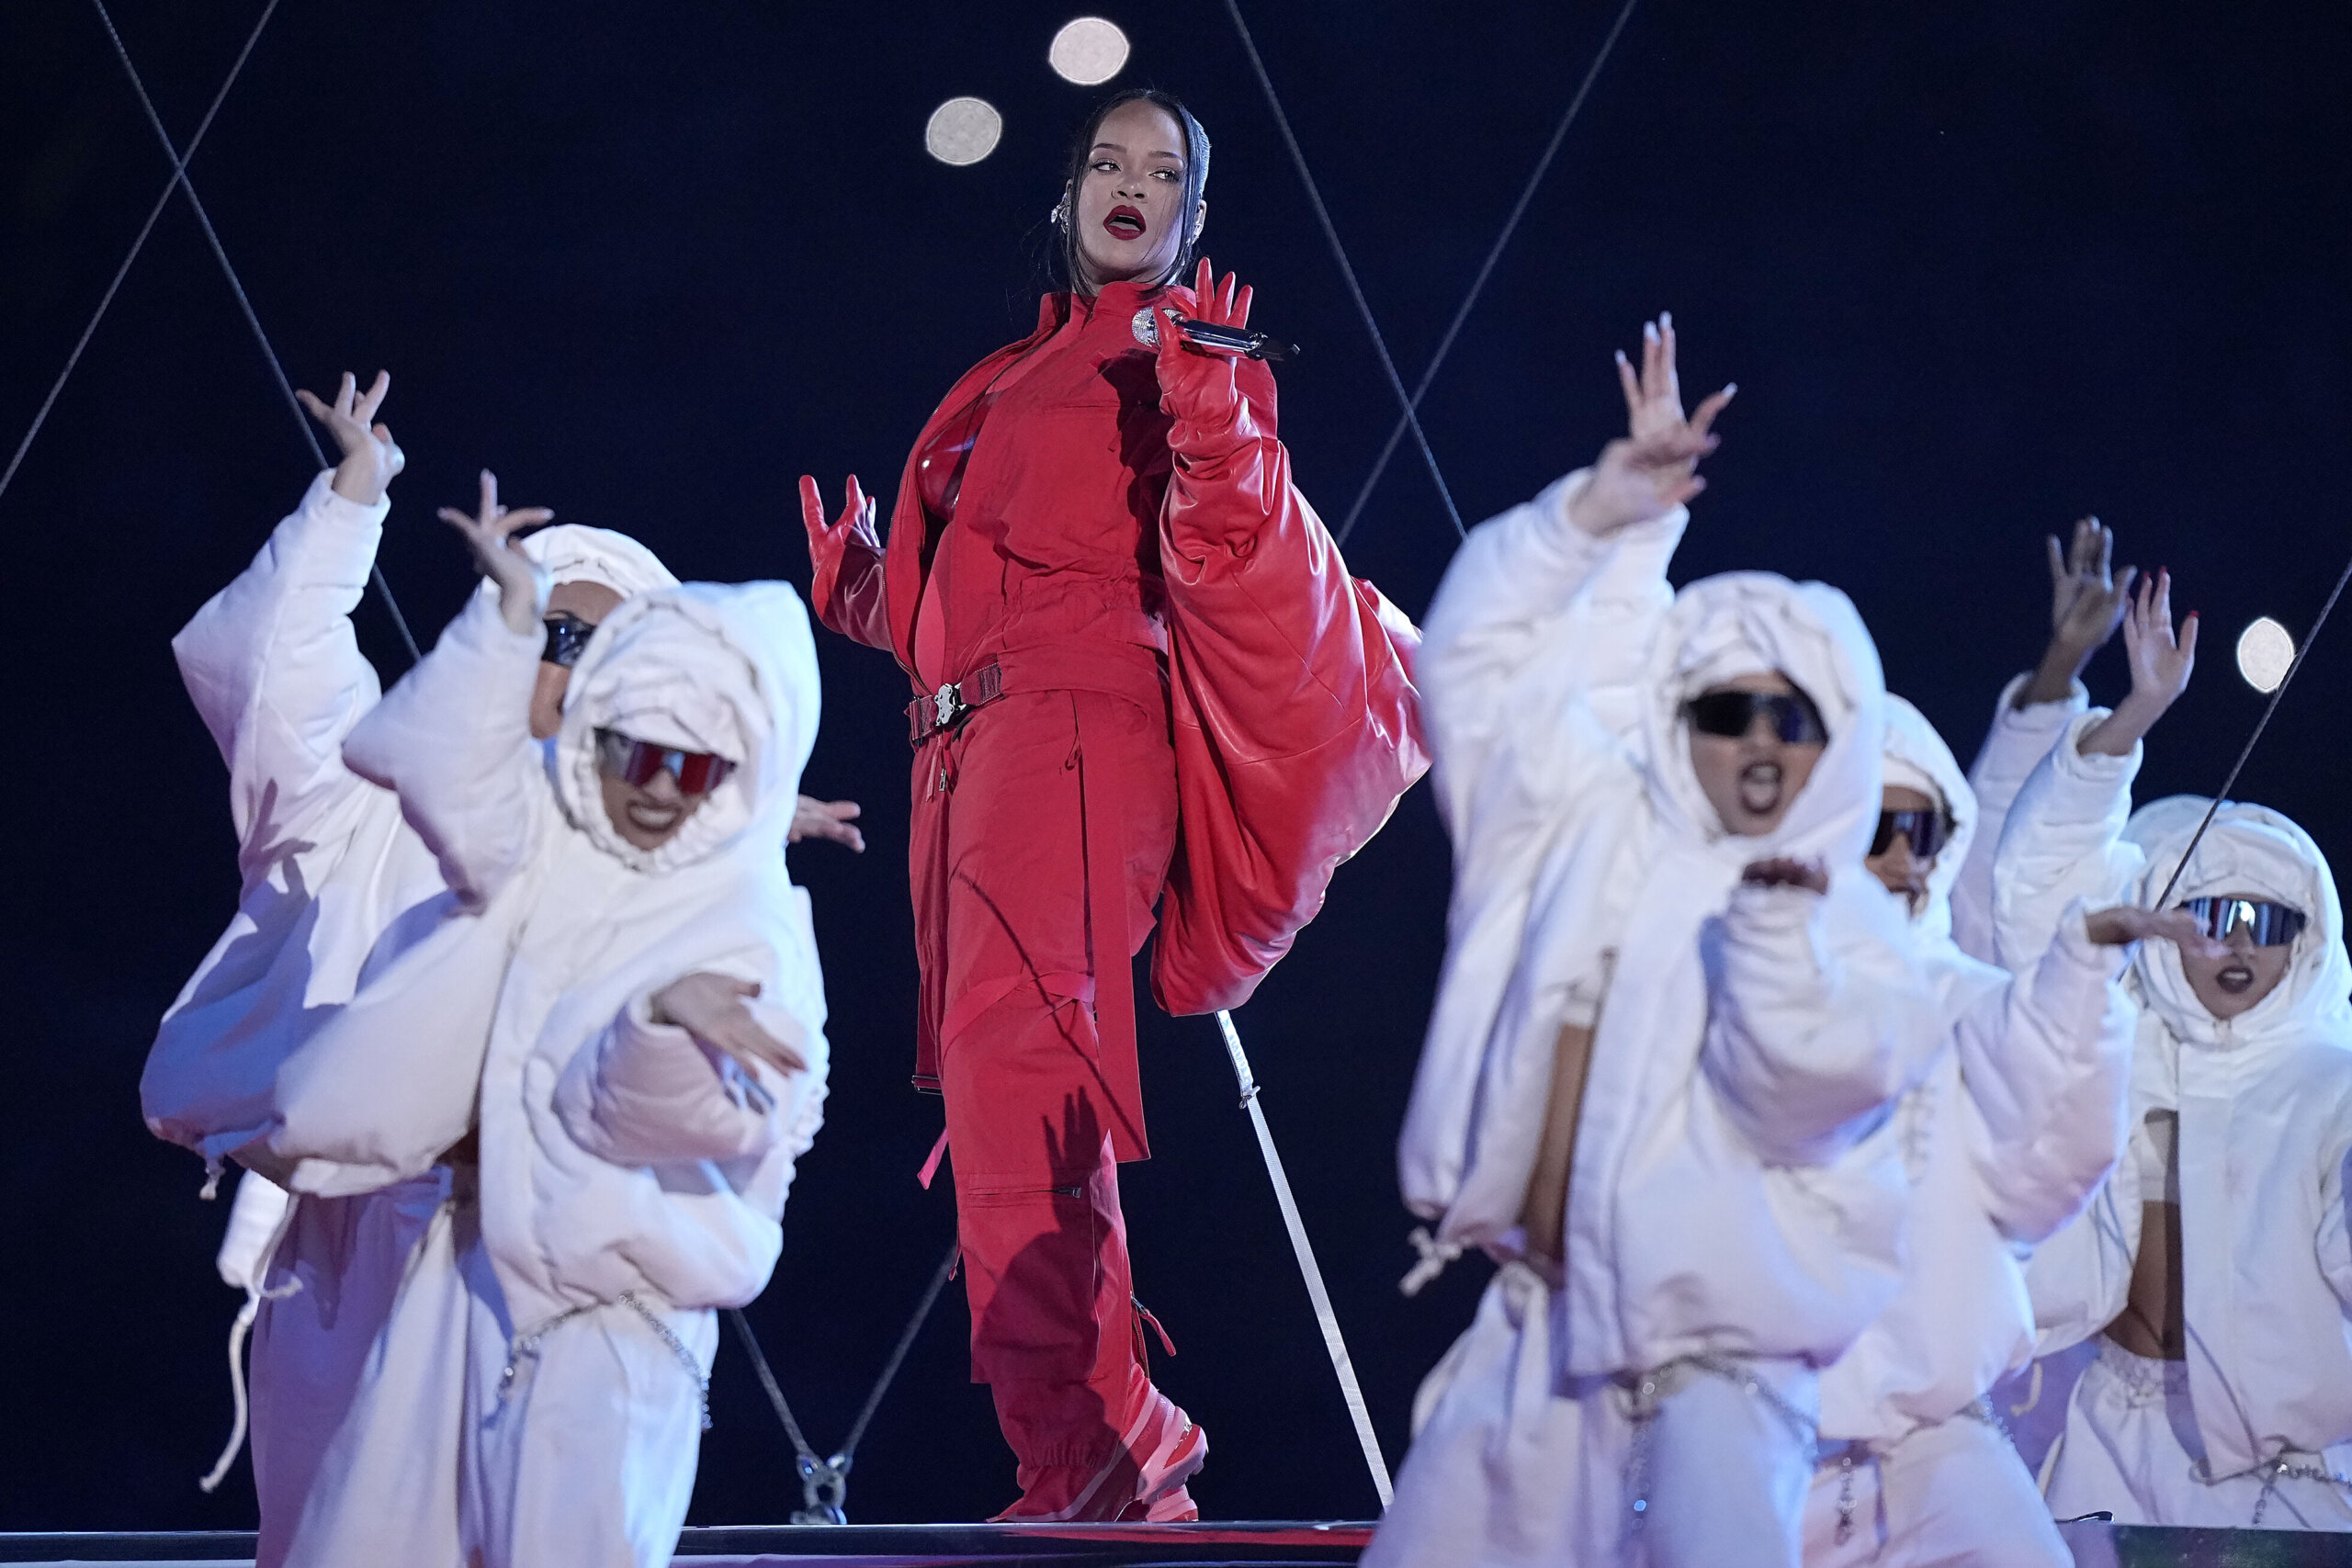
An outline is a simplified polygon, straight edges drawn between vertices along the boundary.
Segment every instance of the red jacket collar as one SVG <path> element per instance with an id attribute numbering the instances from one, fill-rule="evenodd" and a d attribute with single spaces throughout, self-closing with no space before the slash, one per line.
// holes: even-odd
<path id="1" fill-rule="evenodd" d="M 1131 319 L 1136 310 L 1166 299 L 1188 309 L 1192 303 L 1191 290 L 1176 285 L 1145 285 L 1126 280 L 1105 285 L 1091 299 L 1061 290 L 1041 297 L 1036 331 L 1042 333 L 1059 326 L 1068 320 L 1073 310 L 1087 317 L 1102 316 L 1123 321 Z"/>

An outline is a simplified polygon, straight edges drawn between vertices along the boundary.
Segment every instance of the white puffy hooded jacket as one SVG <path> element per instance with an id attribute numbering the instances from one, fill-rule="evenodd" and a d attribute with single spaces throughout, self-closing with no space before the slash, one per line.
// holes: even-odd
<path id="1" fill-rule="evenodd" d="M 1566 1212 L 1562 1342 L 1570 1376 L 1647 1369 L 1698 1352 L 1834 1360 L 1895 1290 L 1905 1181 L 1886 1109 L 1938 1049 L 1942 1024 L 1897 907 L 1860 865 L 1879 809 L 1883 692 L 1874 647 L 1849 603 L 1834 590 L 1756 573 L 1711 578 L 1666 601 L 1662 574 L 1682 513 L 1597 541 L 1566 519 L 1580 473 L 1471 533 L 1428 615 L 1418 671 L 1434 744 L 1439 802 L 1456 843 L 1449 950 L 1399 1148 L 1408 1204 L 1440 1223 L 1439 1247 L 1479 1246 L 1506 1258 L 1525 1248 L 1517 1222 L 1537 1154 L 1559 1029 L 1571 1021 L 1596 1027 Z M 1724 835 L 1691 772 L 1679 705 L 1705 685 L 1779 668 L 1813 696 L 1832 736 L 1809 781 L 1771 836 Z M 1819 856 L 1833 869 L 1827 895 L 1739 884 L 1746 864 L 1774 855 Z"/>
<path id="2" fill-rule="evenodd" d="M 142 1112 L 153 1134 L 199 1153 L 214 1171 L 232 1150 L 268 1164 L 254 1142 L 269 1126 L 277 1067 L 309 1033 L 349 999 L 372 953 L 380 962 L 434 927 L 451 903 L 438 864 L 403 821 L 393 794 L 352 773 L 342 759 L 343 741 L 380 700 L 379 675 L 359 650 L 348 616 L 365 592 L 390 502 L 365 508 L 334 493 L 331 470 L 320 473 L 247 570 L 202 607 L 172 643 L 187 691 L 229 767 L 241 886 L 237 912 L 164 1017 L 141 1080 Z M 555 581 L 596 581 L 625 596 L 676 581 L 650 551 L 623 535 L 565 525 L 532 535 L 522 547 Z M 284 1202 L 263 1183 L 242 1183 L 236 1257 L 223 1253 L 223 1272 L 243 1285 Z"/>
<path id="3" fill-rule="evenodd" d="M 479 1118 L 482 1234 L 518 1323 L 639 1290 L 680 1308 L 741 1304 L 763 1287 L 779 1248 L 778 1222 L 795 1164 L 820 1123 L 827 1064 L 822 989 L 806 897 L 788 878 L 782 856 L 800 773 L 817 728 L 819 683 L 805 612 L 788 584 L 691 585 L 633 597 L 608 616 L 573 672 L 561 732 L 543 748 L 520 722 L 540 639 L 508 630 L 486 590 L 345 743 L 352 767 L 396 791 L 410 821 L 435 853 L 459 908 L 386 966 L 281 1069 L 270 1146 L 300 1191 L 361 1191 L 416 1173 Z M 670 840 L 649 853 L 615 834 L 600 797 L 594 732 L 605 726 L 659 743 L 719 752 L 740 764 Z M 747 1075 L 679 1029 L 650 1023 L 650 995 L 686 974 L 707 971 L 761 983 L 754 1014 L 810 1063 L 807 1073 Z"/>
<path id="4" fill-rule="evenodd" d="M 2018 977 L 1963 953 L 1951 937 L 1951 893 L 1971 864 L 1990 859 L 2002 824 L 1981 819 L 1974 794 L 1939 736 L 1909 702 L 1887 697 L 1886 780 L 1939 796 L 1954 825 L 1911 925 L 1952 1042 L 1898 1107 L 1895 1122 L 1911 1186 L 1908 1265 L 1897 1297 L 1821 1379 L 1821 1433 L 1826 1439 L 1859 1440 L 1882 1449 L 1962 1411 L 2033 1354 L 2034 1332 L 2021 1256 L 2080 1211 L 2118 1157 L 2135 1013 L 2119 981 L 2130 952 L 2090 942 L 2080 906 L 2066 910 L 2050 944 Z"/>
<path id="5" fill-rule="evenodd" d="M 2260 806 L 2224 802 L 2170 899 L 2243 892 L 2288 903 L 2307 915 L 2285 977 L 2266 999 L 2233 1021 L 2218 1021 L 2194 998 L 2172 943 L 2145 943 L 2129 979 L 2142 1004 L 2128 1112 L 2133 1145 L 2086 1212 L 2038 1250 L 2028 1274 L 2045 1354 L 2097 1335 L 2124 1310 L 2145 1202 L 2165 1195 L 2146 1189 L 2154 1161 L 2140 1158 L 2152 1113 L 2176 1113 L 2189 1397 L 2211 1477 L 2238 1475 L 2286 1452 L 2312 1454 L 2352 1440 L 2352 1235 L 2347 1235 L 2344 1173 L 2352 1141 L 2352 982 L 2336 886 L 2319 847 L 2290 818 Z M 2077 740 L 2103 714 L 2096 709 L 2076 722 L 2028 785 L 2018 806 L 2061 829 L 2005 838 L 1997 870 L 2003 947 L 2031 942 L 2054 908 L 2077 896 L 2151 903 L 2177 867 L 2209 801 L 2169 796 L 2124 818 L 2138 758 L 2082 757 Z"/>

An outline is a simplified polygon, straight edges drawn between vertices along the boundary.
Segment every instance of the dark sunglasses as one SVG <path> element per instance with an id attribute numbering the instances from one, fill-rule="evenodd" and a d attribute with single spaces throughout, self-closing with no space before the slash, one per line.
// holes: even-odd
<path id="1" fill-rule="evenodd" d="M 1950 840 L 1952 827 L 1939 810 L 1882 811 L 1868 855 L 1872 858 L 1887 853 L 1898 833 L 1906 839 L 1914 860 L 1933 861 Z"/>
<path id="2" fill-rule="evenodd" d="M 556 612 L 544 617 L 545 639 L 540 661 L 569 669 L 578 663 L 596 628 L 596 623 L 588 622 L 568 612 Z"/>
<path id="3" fill-rule="evenodd" d="M 636 739 L 613 729 L 600 728 L 595 731 L 601 771 L 636 788 L 647 784 L 659 772 L 672 772 L 683 794 L 703 795 L 718 787 L 730 773 L 736 764 L 718 754 L 665 748 Z"/>
<path id="4" fill-rule="evenodd" d="M 2275 901 L 2203 896 L 2184 901 L 2178 908 L 2188 912 L 2205 935 L 2216 941 L 2226 941 L 2233 931 L 2242 924 L 2249 930 L 2253 943 L 2260 948 L 2291 944 L 2306 925 L 2306 916 L 2300 910 Z"/>
<path id="5" fill-rule="evenodd" d="M 1687 700 L 1683 710 L 1696 732 L 1734 739 L 1747 736 L 1759 712 L 1770 716 L 1774 733 L 1782 743 L 1826 745 L 1829 737 L 1813 703 L 1802 695 L 1717 690 Z"/>

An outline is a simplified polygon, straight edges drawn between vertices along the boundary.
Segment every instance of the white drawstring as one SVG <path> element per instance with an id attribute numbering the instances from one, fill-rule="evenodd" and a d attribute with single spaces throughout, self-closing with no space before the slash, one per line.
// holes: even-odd
<path id="1" fill-rule="evenodd" d="M 248 1431 L 249 1400 L 242 1349 L 263 1301 L 286 1299 L 299 1292 L 302 1286 L 298 1279 L 278 1291 L 266 1290 L 262 1284 L 288 1232 L 300 1199 L 288 1204 L 270 1240 L 255 1263 L 244 1288 L 245 1299 L 232 1323 L 228 1347 L 233 1404 L 232 1432 L 211 1471 L 198 1482 L 200 1490 L 209 1495 L 221 1483 L 243 1447 Z M 204 1195 L 209 1198 L 219 1179 L 215 1170 Z"/>
<path id="2" fill-rule="evenodd" d="M 1437 1240 L 1426 1227 L 1416 1227 L 1408 1238 L 1419 1255 L 1419 1259 L 1399 1282 L 1400 1292 L 1408 1298 L 1414 1296 L 1462 1254 L 1463 1248 L 1459 1243 Z"/>

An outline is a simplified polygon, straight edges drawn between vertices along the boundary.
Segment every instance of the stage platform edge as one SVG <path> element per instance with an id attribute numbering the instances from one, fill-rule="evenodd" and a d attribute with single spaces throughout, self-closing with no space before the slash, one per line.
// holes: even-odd
<path id="1" fill-rule="evenodd" d="M 1354 1563 L 1373 1529 L 1365 1521 L 1272 1521 L 1169 1525 L 989 1525 L 986 1524 L 697 1527 L 687 1529 L 674 1562 L 678 1568 L 751 1568 L 763 1564 L 811 1568 L 954 1568 L 957 1565 L 1115 1568 L 1126 1564 L 1240 1568 L 1262 1564 Z M 2284 1531 L 2169 1529 L 2081 1522 L 2059 1527 L 2082 1568 L 2352 1568 L 2352 1536 Z M 31 1567 L 102 1562 L 117 1568 L 252 1568 L 254 1538 L 248 1532 L 113 1533 L 107 1532 L 0 1533 L 0 1563 Z"/>

